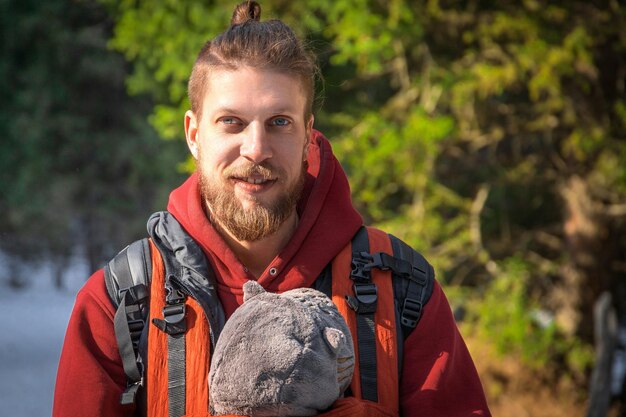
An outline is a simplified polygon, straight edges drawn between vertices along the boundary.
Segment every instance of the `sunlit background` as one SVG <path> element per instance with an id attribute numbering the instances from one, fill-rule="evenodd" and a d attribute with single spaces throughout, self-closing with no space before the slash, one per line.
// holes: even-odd
<path id="1" fill-rule="evenodd" d="M 588 416 L 620 415 L 626 357 L 626 23 L 626 5 L 619 1 L 543 1 L 263 0 L 263 18 L 281 17 L 295 29 L 318 55 L 324 80 L 319 83 L 315 126 L 329 138 L 350 178 L 354 202 L 367 221 L 401 237 L 423 253 L 435 266 L 480 373 L 494 416 Z M 206 40 L 226 29 L 235 1 L 117 0 L 0 0 L 0 381 L 0 402 L 15 417 L 50 414 L 56 365 L 74 294 L 90 274 L 130 241 L 144 236 L 148 214 L 164 207 L 169 192 L 193 167 L 187 158 L 182 121 L 187 108 L 186 81 L 197 52 Z"/>

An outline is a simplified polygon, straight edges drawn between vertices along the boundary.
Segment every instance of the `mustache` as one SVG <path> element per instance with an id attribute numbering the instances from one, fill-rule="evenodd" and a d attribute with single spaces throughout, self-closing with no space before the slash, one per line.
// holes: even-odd
<path id="1" fill-rule="evenodd" d="M 267 180 L 274 179 L 281 177 L 283 173 L 281 169 L 271 166 L 267 161 L 259 164 L 254 163 L 226 168 L 223 173 L 224 177 L 236 177 L 240 178 L 244 177 L 257 176 Z"/>

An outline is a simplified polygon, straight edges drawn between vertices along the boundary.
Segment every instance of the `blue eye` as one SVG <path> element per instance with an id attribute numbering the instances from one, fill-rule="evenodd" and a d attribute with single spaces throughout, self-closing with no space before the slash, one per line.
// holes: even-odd
<path id="1" fill-rule="evenodd" d="M 292 122 L 286 118 L 280 117 L 278 117 L 272 120 L 272 124 L 276 126 L 286 126 L 290 124 Z"/>
<path id="2" fill-rule="evenodd" d="M 230 125 L 233 124 L 237 124 L 238 122 L 236 118 L 230 117 L 224 117 L 226 118 L 222 118 L 221 121 L 222 123 Z"/>

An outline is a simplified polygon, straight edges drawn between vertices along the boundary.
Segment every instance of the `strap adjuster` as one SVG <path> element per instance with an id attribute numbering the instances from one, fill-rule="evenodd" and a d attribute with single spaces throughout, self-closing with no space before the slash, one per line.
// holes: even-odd
<path id="1" fill-rule="evenodd" d="M 145 324 L 143 320 L 138 319 L 136 320 L 128 320 L 128 327 L 132 344 L 134 349 L 138 348 L 139 343 Z"/>
<path id="2" fill-rule="evenodd" d="M 401 325 L 407 326 L 411 328 L 415 328 L 420 317 L 422 312 L 423 307 L 423 303 L 421 301 L 407 297 L 404 302 L 401 315 Z"/>
<path id="3" fill-rule="evenodd" d="M 136 397 L 139 390 L 143 385 L 143 378 L 140 380 L 135 382 L 128 385 L 126 389 L 122 393 L 120 399 L 120 405 L 128 405 L 136 403 Z"/>
<path id="4" fill-rule="evenodd" d="M 164 306 L 163 310 L 164 320 L 166 324 L 167 328 L 166 332 L 170 335 L 174 336 L 180 334 L 185 333 L 186 329 L 185 314 L 186 316 L 186 307 L 184 303 L 180 303 L 180 304 Z"/>
<path id="5" fill-rule="evenodd" d="M 377 306 L 377 288 L 375 284 L 371 283 L 361 283 L 355 282 L 353 286 L 355 297 L 346 296 L 347 303 L 357 314 L 371 314 L 375 313 Z"/>
<path id="6" fill-rule="evenodd" d="M 183 321 L 186 313 L 186 309 L 185 304 L 181 303 L 180 304 L 168 305 L 163 308 L 163 312 L 164 320 L 169 324 L 174 325 L 179 323 Z"/>
<path id="7" fill-rule="evenodd" d="M 349 307 L 359 314 L 371 314 L 375 313 L 377 306 L 377 287 L 371 280 L 371 272 L 372 268 L 377 266 L 376 258 L 366 251 L 354 252 L 352 256 L 350 277 L 354 282 L 353 286 L 354 296 L 345 296 Z"/>
<path id="8" fill-rule="evenodd" d="M 409 279 L 415 282 L 421 286 L 422 286 L 426 285 L 427 281 L 427 273 L 421 269 L 415 266 L 411 266 L 411 272 L 408 276 L 408 280 Z"/>
<path id="9" fill-rule="evenodd" d="M 128 313 L 135 313 L 141 309 L 141 303 L 148 299 L 148 292 L 147 287 L 143 284 L 139 284 L 131 287 L 122 288 L 118 290 L 118 298 L 121 303 L 121 300 L 125 300 L 126 309 Z"/>
<path id="10" fill-rule="evenodd" d="M 173 274 L 167 277 L 166 284 L 166 306 L 162 309 L 164 319 L 153 318 L 152 322 L 158 328 L 171 336 L 181 335 L 187 331 L 185 319 L 186 311 L 186 305 L 184 304 L 186 297 L 185 293 L 176 285 L 176 278 Z"/>
<path id="11" fill-rule="evenodd" d="M 184 303 L 178 303 L 180 304 L 166 305 L 163 309 L 163 313 L 164 319 L 153 318 L 152 322 L 158 328 L 163 331 L 172 336 L 179 335 L 187 332 L 185 319 L 186 311 L 186 307 Z"/>

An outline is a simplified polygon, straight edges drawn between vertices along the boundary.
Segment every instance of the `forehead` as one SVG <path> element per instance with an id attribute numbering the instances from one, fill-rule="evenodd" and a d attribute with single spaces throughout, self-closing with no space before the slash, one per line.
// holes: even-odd
<path id="1" fill-rule="evenodd" d="M 281 110 L 285 112 L 302 112 L 306 105 L 306 96 L 302 82 L 298 77 L 271 70 L 260 70 L 248 66 L 244 66 L 233 70 L 220 68 L 212 70 L 208 73 L 203 106 L 205 112 L 223 108 L 251 111 L 268 111 Z"/>

